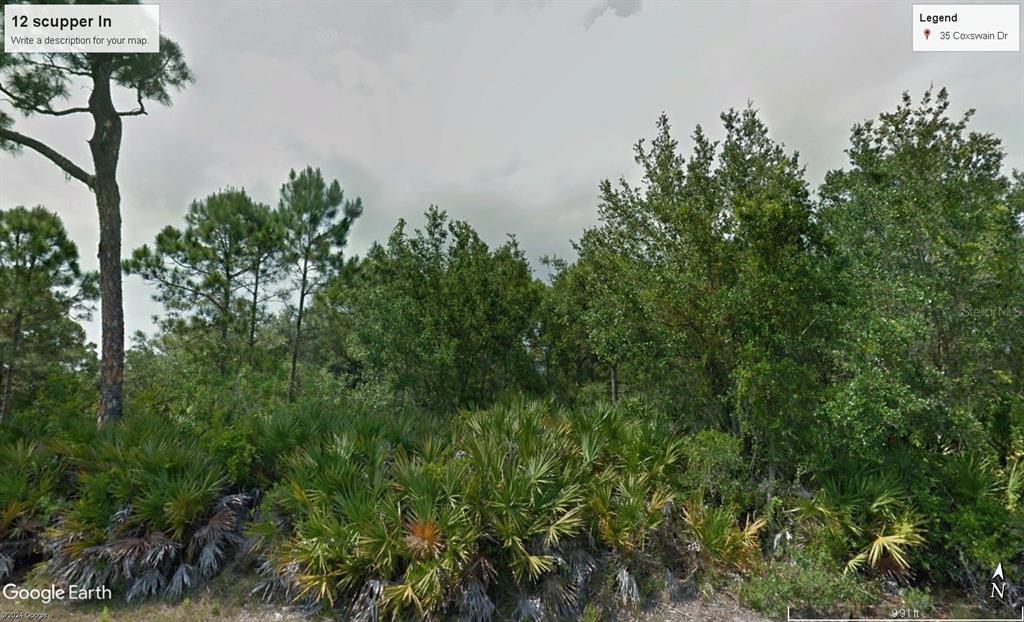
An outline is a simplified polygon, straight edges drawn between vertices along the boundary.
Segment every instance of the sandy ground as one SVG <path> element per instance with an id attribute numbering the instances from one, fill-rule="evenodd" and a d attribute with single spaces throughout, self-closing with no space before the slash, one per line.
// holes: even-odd
<path id="1" fill-rule="evenodd" d="M 4 602 L 0 607 L 0 613 L 16 611 L 41 617 L 22 617 L 16 619 L 77 622 L 194 622 L 220 621 L 227 622 L 325 622 L 331 618 L 323 617 L 308 618 L 291 608 L 278 605 L 261 605 L 245 598 L 244 594 L 226 587 L 222 589 L 212 586 L 200 590 L 178 604 L 163 603 L 156 601 L 136 605 L 110 604 L 105 608 L 99 604 L 75 605 L 56 603 L 46 605 Z M 743 608 L 727 597 L 718 597 L 713 600 L 693 600 L 661 605 L 641 616 L 640 622 L 766 622 L 767 618 Z"/>
<path id="2" fill-rule="evenodd" d="M 237 602 L 231 594 L 201 591 L 178 604 L 152 602 L 136 605 L 112 604 L 106 608 L 96 605 L 74 606 L 63 603 L 45 606 L 22 603 L 0 602 L 0 620 L 34 620 L 80 622 L 324 622 L 342 619 L 319 616 L 310 618 L 291 608 L 278 605 L 260 605 L 251 601 Z M 718 596 L 710 600 L 698 599 L 660 605 L 645 613 L 636 622 L 769 622 L 769 618 L 743 607 L 727 596 Z M 940 617 L 957 618 L 968 614 L 977 615 L 973 609 L 961 614 L 956 611 L 943 612 Z M 20 611 L 22 617 L 5 617 L 1 614 Z M 29 617 L 23 614 L 37 615 L 41 617 Z M 627 622 L 628 618 L 621 618 L 622 622 Z"/>
<path id="3" fill-rule="evenodd" d="M 324 616 L 306 617 L 296 609 L 278 604 L 261 604 L 248 594 L 253 584 L 251 577 L 240 577 L 225 575 L 191 593 L 188 597 L 177 603 L 151 601 L 135 604 L 126 604 L 122 602 L 76 604 L 56 601 L 47 605 L 35 602 L 7 601 L 0 598 L 0 622 L 8 620 L 34 620 L 84 622 L 324 622 L 337 619 Z M 726 595 L 720 594 L 711 599 L 688 598 L 674 602 L 657 604 L 634 620 L 641 622 L 766 622 L 767 618 L 742 607 Z M 3 614 L 12 612 L 21 613 L 18 617 Z"/>
<path id="4" fill-rule="evenodd" d="M 0 622 L 8 620 L 35 620 L 81 622 L 323 622 L 342 619 L 323 616 L 306 617 L 296 609 L 278 604 L 260 604 L 249 593 L 253 585 L 251 577 L 227 574 L 196 590 L 183 600 L 175 603 L 152 601 L 136 604 L 126 604 L 122 602 L 73 604 L 65 602 L 57 602 L 46 605 L 36 602 L 7 601 L 0 597 Z M 695 594 L 683 596 L 677 600 L 654 605 L 637 618 L 619 618 L 625 622 L 765 622 L 770 619 L 737 603 L 727 592 L 721 591 L 707 598 L 699 598 Z M 981 617 L 976 609 L 949 605 L 931 614 L 943 618 Z"/>
<path id="5" fill-rule="evenodd" d="M 46 617 L 20 618 L 24 620 L 35 620 L 81 622 L 205 622 L 213 620 L 224 622 L 309 622 L 310 618 L 303 617 L 300 613 L 278 606 L 248 606 L 243 608 L 215 603 L 216 599 L 200 598 L 176 605 L 157 603 L 149 603 L 133 607 L 121 605 L 109 607 L 105 614 L 102 608 L 59 605 L 47 607 L 29 607 L 7 606 L 7 611 L 32 611 Z M 641 618 L 642 622 L 766 622 L 767 619 L 728 600 L 723 599 L 709 602 L 699 601 L 679 603 L 661 607 Z"/>
<path id="6" fill-rule="evenodd" d="M 769 619 L 751 610 L 744 608 L 729 597 L 717 597 L 711 600 L 697 599 L 683 602 L 679 602 L 663 605 L 646 617 L 645 621 L 656 622 L 765 622 Z"/>

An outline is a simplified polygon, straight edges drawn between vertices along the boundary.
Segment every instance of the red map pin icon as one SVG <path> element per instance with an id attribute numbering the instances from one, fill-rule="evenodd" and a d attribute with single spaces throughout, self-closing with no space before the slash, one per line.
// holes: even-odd
<path id="1" fill-rule="evenodd" d="M 926 38 L 927 41 L 931 33 L 930 29 L 926 29 L 928 28 L 924 29 L 924 34 Z"/>

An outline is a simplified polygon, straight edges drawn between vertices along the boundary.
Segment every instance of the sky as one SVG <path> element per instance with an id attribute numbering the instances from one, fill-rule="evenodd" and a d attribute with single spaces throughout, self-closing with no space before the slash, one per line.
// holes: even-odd
<path id="1" fill-rule="evenodd" d="M 667 112 L 685 154 L 698 123 L 713 139 L 722 136 L 719 113 L 752 101 L 776 138 L 800 153 L 812 185 L 818 185 L 827 170 L 842 167 L 851 126 L 895 107 L 905 89 L 917 97 L 931 85 L 948 87 L 956 111 L 978 108 L 971 129 L 998 134 L 1007 152 L 1007 169 L 1024 167 L 1024 53 L 912 53 L 912 2 L 666 2 L 605 0 L 492 2 L 189 1 L 161 3 L 161 32 L 180 43 L 197 80 L 166 108 L 152 104 L 149 116 L 126 118 L 120 168 L 125 257 L 168 224 L 180 226 L 190 202 L 228 186 L 243 187 L 257 200 L 274 205 L 289 170 L 310 164 L 340 181 L 348 196 L 361 196 L 365 211 L 353 230 L 348 252 L 362 254 L 404 218 L 415 227 L 430 204 L 471 223 L 489 243 L 499 243 L 514 233 L 541 277 L 540 256 L 573 257 L 571 241 L 597 222 L 597 186 L 603 178 L 637 180 L 631 145 L 652 133 L 658 114 Z M 96 269 L 97 219 L 92 195 L 37 154 L 27 151 L 17 157 L 0 153 L 0 207 L 43 205 L 60 214 L 81 251 L 83 267 Z M 54 146 L 82 165 L 89 165 L 90 118 L 84 116 L 18 119 L 15 128 Z M 153 330 L 152 316 L 160 311 L 148 286 L 135 276 L 125 283 L 126 331 Z M 90 340 L 99 341 L 98 312 L 86 328 Z"/>

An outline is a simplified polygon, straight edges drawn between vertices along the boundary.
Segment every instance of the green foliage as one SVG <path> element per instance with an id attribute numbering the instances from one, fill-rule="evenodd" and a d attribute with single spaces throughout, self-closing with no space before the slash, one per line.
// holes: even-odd
<path id="1" fill-rule="evenodd" d="M 921 617 L 928 616 L 932 611 L 935 605 L 935 601 L 927 589 L 913 588 L 907 588 L 901 592 L 900 596 L 903 608 L 918 612 Z"/>
<path id="2" fill-rule="evenodd" d="M 1005 485 L 1005 506 L 1008 511 L 1024 511 L 1024 460 L 1018 458 L 1007 465 L 1005 469 L 1006 482 Z"/>
<path id="3" fill-rule="evenodd" d="M 907 495 L 895 484 L 880 473 L 847 473 L 823 477 L 814 497 L 801 503 L 798 511 L 804 522 L 804 528 L 821 529 L 814 535 L 822 538 L 824 544 L 840 559 L 847 559 L 846 570 L 879 569 L 892 573 L 904 573 L 911 568 L 910 550 L 924 543 L 924 530 L 919 516 L 911 508 Z"/>
<path id="4" fill-rule="evenodd" d="M 336 400 L 324 399 L 315 391 L 305 403 L 290 405 L 278 398 L 253 411 L 249 402 L 224 395 L 216 375 L 204 385 L 192 377 L 193 399 L 165 400 L 146 395 L 132 395 L 130 418 L 97 432 L 86 409 L 79 415 L 18 412 L 0 433 L 0 446 L 13 452 L 0 469 L 0 493 L 18 531 L 0 533 L 0 552 L 19 550 L 15 562 L 44 551 L 49 572 L 57 579 L 87 586 L 106 585 L 130 600 L 160 595 L 175 598 L 219 572 L 242 549 L 242 526 L 250 507 L 253 489 L 280 479 L 286 456 L 312 439 L 324 437 L 346 419 Z M 162 395 L 189 375 L 150 378 L 144 391 Z M 253 396 L 256 379 L 236 389 Z M 161 404 L 161 408 L 148 413 L 137 406 Z"/>
<path id="5" fill-rule="evenodd" d="M 364 276 L 365 261 L 358 257 L 350 257 L 334 271 L 331 277 L 315 295 L 306 322 L 308 338 L 301 346 L 299 354 L 300 360 L 311 369 L 325 371 L 346 381 L 350 389 L 368 393 L 378 391 L 386 393 L 381 396 L 385 401 L 392 401 L 395 397 L 388 387 L 382 385 L 378 379 L 368 378 L 364 373 L 365 364 L 358 354 L 359 348 L 355 335 L 361 319 L 353 313 L 353 300 Z"/>
<path id="6" fill-rule="evenodd" d="M 742 458 L 740 441 L 731 435 L 710 430 L 706 430 L 685 438 L 682 451 L 686 467 L 682 477 L 683 487 L 702 500 L 740 508 L 745 507 L 744 478 L 747 466 Z"/>
<path id="7" fill-rule="evenodd" d="M 293 399 L 297 389 L 297 361 L 302 342 L 302 326 L 307 299 L 345 267 L 342 251 L 346 245 L 350 229 L 363 210 L 361 199 L 348 200 L 337 179 L 327 183 L 320 170 L 308 166 L 300 172 L 290 171 L 288 181 L 281 187 L 278 213 L 284 230 L 282 263 L 291 279 L 295 294 L 294 330 L 291 336 L 292 354 L 289 381 L 289 399 Z"/>
<path id="8" fill-rule="evenodd" d="M 515 238 L 490 248 L 470 225 L 431 207 L 423 228 L 408 232 L 404 220 L 362 260 L 342 255 L 362 206 L 313 168 L 290 172 L 276 212 L 231 189 L 192 204 L 183 229 L 168 228 L 124 265 L 157 284 L 168 317 L 155 337 L 139 335 L 128 357 L 128 418 L 100 432 L 91 425 L 93 371 L 77 325 L 68 318 L 90 285 L 57 218 L 43 209 L 0 212 L 0 352 L 19 399 L 0 429 L 0 579 L 41 556 L 56 580 L 117 588 L 127 599 L 180 596 L 237 559 L 258 564 L 263 595 L 354 618 L 552 619 L 632 614 L 673 575 L 712 585 L 735 576 L 743 601 L 774 616 L 792 604 L 798 613 L 854 614 L 884 580 L 975 590 L 997 562 L 1017 574 L 1024 540 L 1024 407 L 1022 350 L 1024 175 L 1002 176 L 999 141 L 949 117 L 946 93 L 927 94 L 852 130 L 849 167 L 830 172 L 816 200 L 798 159 L 773 138 L 753 108 L 722 114 L 724 138 L 715 143 L 698 127 L 685 159 L 664 116 L 652 141 L 635 147 L 642 182 L 601 183 L 600 225 L 583 233 L 576 264 L 549 259 L 550 283 L 537 282 Z M 270 314 L 267 303 L 287 275 L 295 304 Z M 927 606 L 927 592 L 904 591 L 905 603 Z"/>
<path id="9" fill-rule="evenodd" d="M 876 598 L 867 585 L 856 575 L 843 572 L 825 551 L 813 547 L 794 549 L 792 556 L 785 559 L 773 560 L 764 565 L 757 574 L 746 579 L 739 587 L 739 596 L 743 603 L 770 616 L 784 616 L 789 608 L 793 616 L 818 617 L 826 615 L 840 617 L 852 616 L 860 609 L 876 602 Z"/>
<path id="10" fill-rule="evenodd" d="M 250 476 L 254 469 L 254 463 L 257 459 L 257 451 L 253 438 L 254 434 L 250 427 L 240 422 L 235 425 L 224 429 L 215 434 L 211 441 L 211 448 L 216 463 L 224 465 L 229 478 L 233 481 L 241 483 L 250 483 Z"/>
<path id="11" fill-rule="evenodd" d="M 65 370 L 83 369 L 91 357 L 84 343 L 84 332 L 73 318 L 77 315 L 88 316 L 87 304 L 97 296 L 97 279 L 95 273 L 83 273 L 78 264 L 78 251 L 57 215 L 41 207 L 31 208 L 17 207 L 9 210 L 0 210 L 0 368 L 0 424 L 11 413 L 16 402 L 23 407 L 45 384 L 46 377 L 58 375 Z"/>
<path id="12" fill-rule="evenodd" d="M 533 281 L 525 256 L 513 238 L 492 251 L 466 222 L 449 221 L 445 213 L 433 207 L 426 214 L 426 227 L 409 236 L 400 220 L 385 246 L 375 245 L 367 255 L 362 283 L 354 296 L 354 310 L 359 320 L 356 327 L 359 355 L 370 378 L 380 378 L 398 395 L 408 394 L 415 403 L 438 412 L 467 405 L 487 405 L 504 391 L 530 387 L 534 376 L 527 345 L 534 329 L 534 314 L 539 301 L 538 285 Z"/>
<path id="13" fill-rule="evenodd" d="M 747 519 L 746 523 L 741 527 L 732 511 L 726 507 L 707 507 L 698 499 L 691 499 L 684 505 L 683 514 L 686 536 L 692 541 L 699 568 L 714 571 L 721 571 L 733 569 L 748 570 L 754 566 L 760 553 L 760 542 L 757 536 L 767 522 L 763 519 Z"/>
<path id="14" fill-rule="evenodd" d="M 507 593 L 492 586 L 514 587 L 523 596 L 508 606 L 517 611 L 544 611 L 553 615 L 578 614 L 584 592 L 601 556 L 608 556 L 630 582 L 659 554 L 659 529 L 672 513 L 672 483 L 678 476 L 679 444 L 664 442 L 665 423 L 662 417 L 643 418 L 636 407 L 565 412 L 540 401 L 466 413 L 441 433 L 419 434 L 407 445 L 385 419 L 373 427 L 356 425 L 291 454 L 287 472 L 263 502 L 262 519 L 251 529 L 268 561 L 262 567 L 268 579 L 264 595 L 283 594 L 300 601 L 421 615 L 450 609 L 464 614 L 493 609 Z"/>
<path id="15" fill-rule="evenodd" d="M 549 285 L 541 290 L 541 300 L 538 308 L 539 326 L 535 341 L 535 356 L 540 365 L 547 390 L 566 403 L 596 403 L 608 397 L 607 387 L 598 385 L 594 381 L 603 375 L 599 361 L 588 344 L 586 325 L 580 321 L 580 311 L 593 302 L 587 299 L 585 276 L 579 264 L 571 265 L 561 259 L 545 257 L 540 261 L 549 271 Z"/>
<path id="16" fill-rule="evenodd" d="M 1024 517 L 1019 508 L 1007 508 L 1005 503 L 1006 481 L 1001 471 L 989 459 L 969 454 L 958 454 L 948 458 L 938 465 L 933 495 L 921 502 L 932 504 L 929 513 L 933 518 L 934 548 L 940 553 L 929 560 L 936 571 L 943 572 L 964 587 L 971 588 L 975 586 L 978 577 L 985 577 L 997 563 L 1003 563 L 1007 568 L 1020 567 L 1014 560 L 1024 541 Z"/>
<path id="17" fill-rule="evenodd" d="M 1019 403 L 1023 377 L 1019 356 L 1024 336 L 1019 322 L 1024 245 L 1015 186 L 1001 174 L 1003 152 L 996 137 L 968 130 L 973 110 L 958 118 L 950 117 L 948 94 L 928 91 L 916 105 L 906 93 L 896 110 L 853 127 L 849 168 L 829 173 L 823 186 L 821 219 L 826 235 L 847 267 L 842 276 L 851 301 L 837 312 L 840 328 L 834 352 L 837 371 L 830 397 L 822 408 L 824 431 L 819 460 L 837 465 L 853 460 L 863 467 L 885 470 L 892 485 L 912 492 L 918 528 L 897 520 L 883 533 L 909 543 L 913 533 L 927 531 L 926 547 L 913 547 L 908 564 L 971 588 L 984 568 L 1012 558 L 1021 547 L 1020 511 L 1008 511 L 1004 483 L 993 463 L 1011 461 L 1015 409 Z M 871 560 L 871 550 L 855 558 Z"/>
<path id="18" fill-rule="evenodd" d="M 126 273 L 139 275 L 156 286 L 159 293 L 156 298 L 169 313 L 163 330 L 189 336 L 189 347 L 207 358 L 213 358 L 222 374 L 227 374 L 231 363 L 237 364 L 245 342 L 250 340 L 273 273 L 273 264 L 281 250 L 280 229 L 268 206 L 254 202 L 243 190 L 227 189 L 192 203 L 185 217 L 186 227 L 182 230 L 169 226 L 159 233 L 152 248 L 146 245 L 135 250 L 131 258 L 123 262 Z"/>
<path id="19" fill-rule="evenodd" d="M 711 141 L 698 126 L 693 136 L 695 147 L 688 161 L 679 152 L 668 121 L 663 115 L 650 147 L 642 141 L 634 149 L 644 177 L 641 185 L 601 183 L 600 226 L 586 231 L 578 244 L 580 262 L 561 277 L 581 283 L 568 291 L 580 303 L 574 314 L 583 329 L 589 352 L 638 391 L 698 417 L 697 423 L 731 430 L 758 446 L 757 463 L 773 471 L 794 464 L 809 439 L 808 412 L 818 398 L 822 379 L 822 337 L 829 335 L 829 259 L 812 215 L 812 204 L 799 160 L 770 138 L 768 130 L 752 108 L 721 115 L 727 138 L 720 144 Z"/>
<path id="20" fill-rule="evenodd" d="M 172 92 L 186 87 L 194 80 L 179 46 L 161 35 L 157 53 L 100 54 L 75 52 L 46 54 L 43 60 L 33 53 L 6 54 L 0 57 L 0 86 L 6 110 L 0 110 L 0 151 L 17 152 L 26 147 L 37 152 L 59 168 L 68 179 L 76 179 L 94 193 L 99 220 L 99 260 L 101 277 L 103 345 L 98 424 L 102 425 L 121 416 L 123 411 L 124 323 L 121 270 L 121 236 L 120 193 L 117 180 L 117 167 L 121 152 L 123 117 L 145 115 L 147 100 L 170 106 Z M 25 116 L 71 116 L 88 113 L 96 129 L 89 141 L 92 164 L 91 172 L 40 140 L 15 131 L 10 108 Z M 136 107 L 119 110 L 115 101 L 123 101 L 125 89 Z M 0 37 L 3 33 L 6 20 L 0 20 Z M 71 105 L 64 104 L 74 96 L 79 99 Z M 4 411 L 9 409 L 10 399 L 5 399 Z"/>
<path id="21" fill-rule="evenodd" d="M 840 373 L 836 384 L 841 388 L 830 410 L 841 419 L 834 433 L 853 438 L 855 447 L 884 446 L 911 446 L 926 452 L 954 444 L 979 449 L 986 429 L 996 430 L 1021 392 L 1023 377 L 1019 354 L 1024 336 L 1019 319 L 1024 298 L 1024 242 L 1007 180 L 1001 173 L 1004 154 L 997 137 L 968 130 L 973 110 L 956 119 L 949 116 L 949 96 L 945 90 L 926 92 L 917 106 L 906 93 L 897 109 L 853 127 L 849 168 L 830 172 L 822 188 L 822 220 L 828 238 L 848 267 L 843 276 L 852 297 L 840 314 L 841 330 L 836 351 Z"/>
<path id="22" fill-rule="evenodd" d="M 173 41 L 161 35 L 158 54 L 120 54 L 101 57 L 84 53 L 60 53 L 48 55 L 46 63 L 38 62 L 32 53 L 7 54 L 0 61 L 0 84 L 4 89 L 8 103 L 23 114 L 61 115 L 90 111 L 85 107 L 64 107 L 59 105 L 77 92 L 72 88 L 79 77 L 92 75 L 97 70 L 108 76 L 112 84 L 128 90 L 139 105 L 138 111 L 124 111 L 124 114 L 144 114 L 143 100 L 155 101 L 166 106 L 171 104 L 171 92 L 182 89 L 193 81 L 193 75 L 185 62 L 180 47 Z M 13 150 L 18 149 L 18 142 L 7 136 L 0 135 L 0 149 Z M 0 128 L 6 129 L 12 119 L 7 113 L 0 111 Z M 137 0 L 126 0 L 122 4 L 138 4 Z"/>
<path id="23" fill-rule="evenodd" d="M 11 574 L 19 563 L 42 551 L 40 536 L 60 508 L 63 497 L 69 493 L 62 485 L 63 466 L 57 457 L 37 442 L 23 439 L 0 443 L 0 463 L 3 467 L 0 471 L 0 581 Z"/>
<path id="24" fill-rule="evenodd" d="M 182 429 L 167 419 L 150 417 L 143 426 L 121 424 L 115 428 L 62 441 L 58 448 L 75 466 L 75 476 L 79 494 L 51 535 L 52 556 L 48 566 L 59 579 L 80 585 L 124 588 L 126 600 L 162 595 L 176 597 L 221 569 L 231 549 L 242 543 L 239 532 L 249 501 L 248 495 L 230 492 L 224 472 L 195 437 L 182 438 Z"/>

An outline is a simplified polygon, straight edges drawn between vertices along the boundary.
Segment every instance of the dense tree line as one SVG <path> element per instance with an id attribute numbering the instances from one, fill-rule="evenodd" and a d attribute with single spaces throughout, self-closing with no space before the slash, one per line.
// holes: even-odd
<path id="1" fill-rule="evenodd" d="M 798 157 L 773 139 L 753 108 L 723 113 L 724 139 L 714 142 L 697 126 L 690 155 L 683 155 L 664 115 L 652 140 L 635 146 L 641 184 L 601 182 L 600 223 L 577 240 L 578 261 L 548 260 L 550 280 L 537 279 L 514 238 L 492 250 L 467 222 L 450 221 L 437 207 L 426 211 L 424 228 L 410 234 L 404 221 L 363 258 L 344 255 L 347 237 L 364 206 L 311 166 L 288 175 L 274 209 L 231 187 L 191 203 L 182 228 L 168 226 L 123 263 L 125 270 L 152 283 L 163 306 L 159 340 L 228 377 L 253 367 L 268 370 L 287 358 L 288 395 L 294 399 L 303 365 L 345 377 L 352 387 L 372 383 L 433 412 L 486 405 L 505 392 L 549 393 L 571 402 L 598 391 L 612 400 L 639 395 L 681 415 L 693 429 L 712 428 L 733 433 L 773 477 L 782 469 L 792 472 L 835 425 L 851 458 L 862 459 L 894 439 L 943 445 L 973 442 L 963 435 L 980 434 L 996 445 L 1005 463 L 1021 407 L 1024 287 L 1021 232 L 1022 174 L 1004 177 L 999 139 L 967 130 L 970 113 L 957 120 L 948 115 L 949 98 L 943 90 L 853 127 L 849 167 L 830 172 L 817 193 L 811 192 Z M 30 345 L 13 326 L 25 320 L 12 301 L 32 299 L 70 307 L 80 298 L 59 295 L 78 275 L 75 250 L 53 215 L 20 209 L 5 212 L 4 282 L 35 259 L 13 231 L 20 225 L 54 253 L 52 275 L 7 298 L 5 335 L 10 343 Z"/>
<path id="2" fill-rule="evenodd" d="M 152 284 L 163 310 L 155 335 L 140 335 L 128 355 L 126 438 L 133 438 L 132 421 L 160 421 L 162 451 L 181 473 L 194 487 L 167 490 L 153 483 L 140 525 L 171 525 L 180 539 L 207 537 L 203 507 L 239 531 L 251 488 L 266 491 L 258 527 L 275 590 L 335 606 L 334 597 L 356 597 L 370 565 L 396 581 L 378 595 L 388 607 L 446 607 L 464 579 L 483 595 L 487 581 L 465 565 L 480 540 L 481 551 L 511 569 L 516 589 L 526 592 L 557 568 L 550 534 L 571 539 L 586 530 L 623 569 L 616 587 L 632 595 L 631 577 L 656 563 L 638 552 L 651 545 L 670 568 L 682 554 L 658 538 L 677 497 L 683 533 L 711 551 L 694 564 L 751 569 L 760 529 L 798 539 L 847 572 L 888 572 L 906 582 L 911 570 L 968 588 L 979 571 L 1024 551 L 1020 501 L 1024 471 L 1024 173 L 1006 174 L 999 138 L 969 129 L 972 112 L 954 118 L 943 90 L 926 94 L 852 127 L 847 164 L 812 189 L 799 157 L 775 138 L 753 107 L 723 112 L 720 131 L 695 127 L 685 154 L 666 116 L 658 118 L 654 137 L 634 146 L 640 183 L 601 181 L 598 221 L 575 241 L 576 259 L 544 258 L 548 278 L 538 278 L 514 236 L 492 247 L 472 227 L 430 206 L 418 228 L 403 221 L 361 258 L 345 251 L 364 206 L 352 191 L 313 167 L 290 171 L 277 197 L 254 198 L 231 186 L 191 203 L 181 226 L 168 226 L 124 261 L 124 270 Z M 0 349 L 3 365 L 1 417 L 22 412 L 54 422 L 82 407 L 85 384 L 97 383 L 95 362 L 70 314 L 85 312 L 97 293 L 97 275 L 82 272 L 59 218 L 44 208 L 0 212 Z M 117 510 L 102 484 L 104 460 L 135 460 L 143 473 L 151 463 L 113 446 L 110 459 L 71 452 L 84 465 L 86 493 L 71 510 L 66 555 L 53 563 L 71 573 L 82 567 L 71 544 L 85 532 L 113 556 L 121 544 L 98 526 Z M 339 549 L 336 559 L 303 548 L 323 532 L 344 539 L 373 538 L 384 524 L 410 531 L 401 545 L 386 539 L 387 564 L 346 565 L 366 551 Z M 158 568 L 128 593 L 180 593 L 198 570 L 196 549 L 181 547 L 181 569 Z M 354 410 L 355 437 L 337 437 L 341 404 Z M 441 572 L 422 602 L 411 575 Z M 446 528 L 464 540 L 450 555 L 435 540 Z M 521 494 L 536 506 L 534 523 L 512 511 Z M 336 485 L 359 491 L 334 504 L 325 500 Z M 127 504 L 142 484 L 131 480 L 116 491 Z M 195 436 L 188 448 L 172 446 L 180 434 Z M 723 530 L 718 546 L 707 532 L 714 523 Z M 565 491 L 547 490 L 556 470 Z M 306 560 L 309 572 L 295 574 L 293 559 Z M 190 463 L 189 452 L 202 452 L 201 470 Z M 547 401 L 523 407 L 521 396 Z M 218 548 L 236 542 L 227 530 Z"/>

